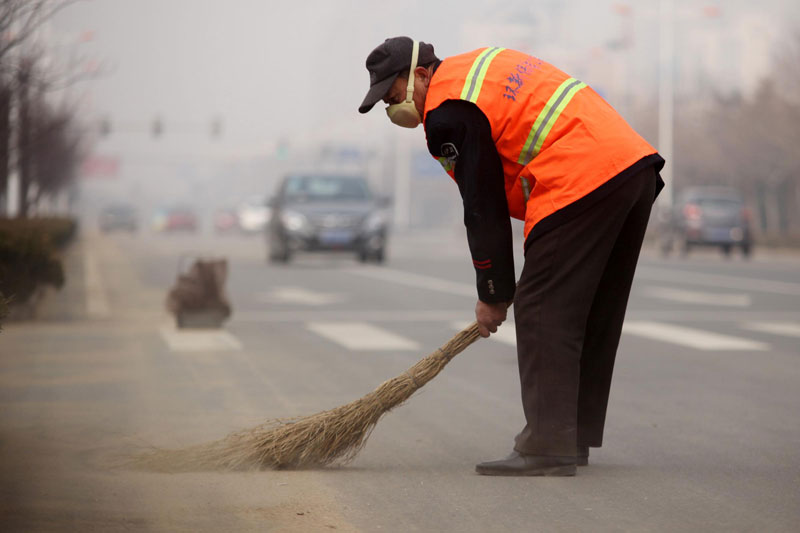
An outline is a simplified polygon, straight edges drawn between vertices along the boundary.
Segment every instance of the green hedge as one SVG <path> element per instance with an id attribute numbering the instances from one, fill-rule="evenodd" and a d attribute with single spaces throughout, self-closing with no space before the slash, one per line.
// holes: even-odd
<path id="1" fill-rule="evenodd" d="M 32 234 L 32 233 L 40 236 L 47 240 L 52 246 L 58 249 L 62 248 L 68 244 L 74 237 L 77 232 L 78 226 L 76 219 L 66 217 L 47 217 L 27 218 L 23 219 L 17 218 L 4 218 L 0 217 L 0 235 L 9 233 Z"/>
<path id="2" fill-rule="evenodd" d="M 4 295 L 0 292 L 0 330 L 2 327 L 2 322 L 8 314 L 8 307 L 6 299 Z"/>
<path id="3" fill-rule="evenodd" d="M 67 245 L 76 233 L 77 223 L 72 218 L 44 218 L 18 219 L 0 218 L 0 299 L 4 295 L 11 303 L 22 303 L 27 301 L 40 285 L 49 285 L 59 288 L 64 284 L 64 274 L 61 262 L 57 255 L 57 250 Z"/>

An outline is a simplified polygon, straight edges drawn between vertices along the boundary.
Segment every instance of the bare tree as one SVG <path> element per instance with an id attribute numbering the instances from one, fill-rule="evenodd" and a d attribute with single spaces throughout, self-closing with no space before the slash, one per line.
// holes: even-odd
<path id="1" fill-rule="evenodd" d="M 740 190 L 755 209 L 757 226 L 765 236 L 782 240 L 794 236 L 800 236 L 800 153 L 797 149 L 800 144 L 800 75 L 800 31 L 782 46 L 777 55 L 773 70 L 761 83 L 755 93 L 746 97 L 737 94 L 715 97 L 705 109 L 677 106 L 679 110 L 676 116 L 676 159 L 675 184 L 678 188 L 691 184 L 728 184 Z"/>
<path id="2" fill-rule="evenodd" d="M 55 108 L 41 98 L 32 108 L 34 111 L 30 118 L 30 143 L 27 149 L 30 155 L 30 180 L 34 190 L 29 199 L 31 203 L 37 203 L 41 197 L 53 195 L 73 182 L 84 155 L 84 136 L 76 124 L 74 111 L 66 107 Z"/>
<path id="3" fill-rule="evenodd" d="M 11 85 L 0 76 L 0 200 L 3 200 L 7 189 L 8 175 L 10 168 L 10 158 L 9 149 L 11 126 L 11 110 L 12 90 Z"/>
<path id="4" fill-rule="evenodd" d="M 800 29 L 797 29 L 790 38 L 786 39 L 776 51 L 774 55 L 774 59 L 775 71 L 781 74 L 780 78 L 781 82 L 780 86 L 782 96 L 787 100 L 796 105 L 800 105 Z"/>
<path id="5" fill-rule="evenodd" d="M 33 155 L 37 145 L 34 122 L 51 113 L 49 108 L 37 109 L 46 101 L 40 96 L 43 91 L 62 88 L 97 74 L 77 71 L 72 64 L 64 71 L 41 68 L 44 51 L 35 41 L 34 35 L 38 28 L 59 11 L 78 0 L 0 0 L 0 200 L 6 192 L 9 173 L 13 167 L 19 172 L 19 216 L 27 216 L 31 201 L 35 201 L 42 193 L 37 191 L 48 190 L 52 192 L 51 181 L 44 188 L 36 181 L 41 177 L 35 173 L 34 166 L 38 164 L 41 153 Z"/>
<path id="6" fill-rule="evenodd" d="M 36 30 L 56 13 L 65 7 L 75 2 L 77 0 L 0 0 L 0 65 L 6 66 L 9 52 L 31 37 Z"/>

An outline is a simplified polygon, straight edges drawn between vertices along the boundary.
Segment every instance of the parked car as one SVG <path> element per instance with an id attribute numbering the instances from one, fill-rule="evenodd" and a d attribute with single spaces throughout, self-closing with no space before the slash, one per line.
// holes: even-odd
<path id="1" fill-rule="evenodd" d="M 138 217 L 136 209 L 132 206 L 128 204 L 114 204 L 106 207 L 100 212 L 98 224 L 101 231 L 105 233 L 113 231 L 122 230 L 135 233 L 138 229 Z"/>
<path id="2" fill-rule="evenodd" d="M 715 246 L 720 248 L 725 255 L 729 255 L 734 247 L 740 248 L 744 256 L 750 256 L 753 244 L 750 212 L 739 193 L 735 189 L 724 187 L 693 187 L 681 191 L 677 196 L 671 212 L 667 214 L 663 233 L 665 237 L 662 241 L 662 252 L 667 255 L 676 245 L 682 254 L 687 254 L 693 246 Z"/>
<path id="3" fill-rule="evenodd" d="M 162 210 L 156 213 L 153 224 L 155 231 L 166 232 L 175 232 L 180 231 L 195 232 L 198 228 L 198 218 L 193 208 L 186 206 L 173 206 Z"/>
<path id="4" fill-rule="evenodd" d="M 216 233 L 229 233 L 239 229 L 238 215 L 235 209 L 227 208 L 220 208 L 215 211 L 213 215 L 213 226 Z"/>
<path id="5" fill-rule="evenodd" d="M 376 197 L 371 191 L 364 176 L 321 174 L 288 175 L 279 185 L 276 194 L 269 202 L 273 212 L 266 233 L 269 260 L 273 262 L 288 262 L 294 253 L 299 251 L 320 252 L 341 250 L 355 252 L 360 261 L 382 263 L 384 259 L 389 229 L 389 222 L 386 210 L 388 199 Z"/>
<path id="6" fill-rule="evenodd" d="M 270 209 L 266 204 L 265 198 L 259 197 L 254 197 L 243 202 L 238 206 L 237 211 L 238 223 L 241 230 L 247 233 L 260 233 L 264 231 L 270 217 Z"/>

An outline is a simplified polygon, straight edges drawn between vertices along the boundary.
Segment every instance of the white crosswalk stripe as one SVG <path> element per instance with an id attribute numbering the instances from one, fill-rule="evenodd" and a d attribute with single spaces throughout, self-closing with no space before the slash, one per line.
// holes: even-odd
<path id="1" fill-rule="evenodd" d="M 346 298 L 343 294 L 333 293 L 326 293 L 314 291 L 302 287 L 286 286 L 284 287 L 278 287 L 269 292 L 257 295 L 256 298 L 260 301 L 268 303 L 274 303 L 297 304 L 311 306 L 319 306 L 328 305 L 341 302 Z"/>
<path id="2" fill-rule="evenodd" d="M 800 337 L 800 323 L 792 322 L 751 322 L 740 325 L 744 328 L 749 330 L 773 334 L 781 336 L 796 337 Z"/>
<path id="3" fill-rule="evenodd" d="M 650 321 L 626 321 L 623 328 L 623 334 L 632 335 L 707 351 L 714 350 L 731 350 L 762 351 L 770 349 L 768 344 L 762 342 L 677 325 Z"/>
<path id="4" fill-rule="evenodd" d="M 241 350 L 242 346 L 238 339 L 229 333 L 223 330 L 206 330 L 178 329 L 174 326 L 161 326 L 160 331 L 162 338 L 168 346 L 171 351 L 178 352 L 187 352 L 220 351 Z"/>
<path id="5" fill-rule="evenodd" d="M 711 287 L 727 288 L 737 290 L 755 291 L 785 295 L 800 295 L 800 284 L 798 283 L 714 274 L 648 267 L 637 270 L 636 275 L 637 279 L 680 284 L 699 285 L 706 288 Z"/>
<path id="6" fill-rule="evenodd" d="M 670 323 L 642 320 L 629 320 L 624 323 L 623 334 L 635 336 L 705 351 L 719 350 L 746 351 L 762 351 L 770 349 L 770 345 L 764 342 Z M 419 350 L 421 345 L 417 341 L 366 321 L 324 320 L 304 322 L 304 328 L 349 350 L 400 351 Z M 232 334 L 224 330 L 203 330 L 179 329 L 170 324 L 162 326 L 159 331 L 162 338 L 172 352 L 201 352 L 238 351 L 243 349 L 241 342 Z M 800 322 L 744 322 L 739 324 L 741 329 L 787 337 L 800 337 Z M 514 321 L 506 321 L 488 340 L 516 347 L 516 330 Z M 471 322 L 450 320 L 449 327 L 458 332 L 468 326 Z"/>
<path id="7" fill-rule="evenodd" d="M 739 293 L 715 293 L 685 290 L 663 287 L 648 287 L 644 289 L 644 294 L 649 297 L 668 301 L 699 305 L 704 305 L 728 307 L 749 307 L 752 303 L 752 299 L 749 294 Z"/>
<path id="8" fill-rule="evenodd" d="M 420 346 L 417 342 L 366 322 L 330 321 L 332 322 L 310 322 L 305 324 L 307 329 L 350 350 L 417 350 Z"/>

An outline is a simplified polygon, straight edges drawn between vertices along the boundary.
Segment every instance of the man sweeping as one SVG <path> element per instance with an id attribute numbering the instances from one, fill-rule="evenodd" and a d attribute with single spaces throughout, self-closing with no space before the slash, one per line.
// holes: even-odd
<path id="1" fill-rule="evenodd" d="M 462 197 L 469 246 L 476 272 L 478 300 L 475 311 L 481 337 L 489 337 L 506 318 L 506 308 L 513 300 L 523 409 L 527 424 L 516 437 L 513 452 L 505 459 L 477 464 L 476 471 L 486 475 L 575 475 L 577 466 L 588 464 L 589 447 L 601 447 L 612 373 L 631 285 L 653 201 L 664 184 L 658 173 L 665 162 L 593 89 L 538 58 L 509 49 L 490 47 L 439 60 L 431 45 L 404 37 L 389 38 L 370 53 L 366 61 L 371 86 L 358 111 L 365 113 L 383 99 L 391 122 L 410 129 L 424 123 L 429 151 L 456 182 Z M 520 279 L 515 283 L 510 216 L 524 221 L 524 265 Z"/>

